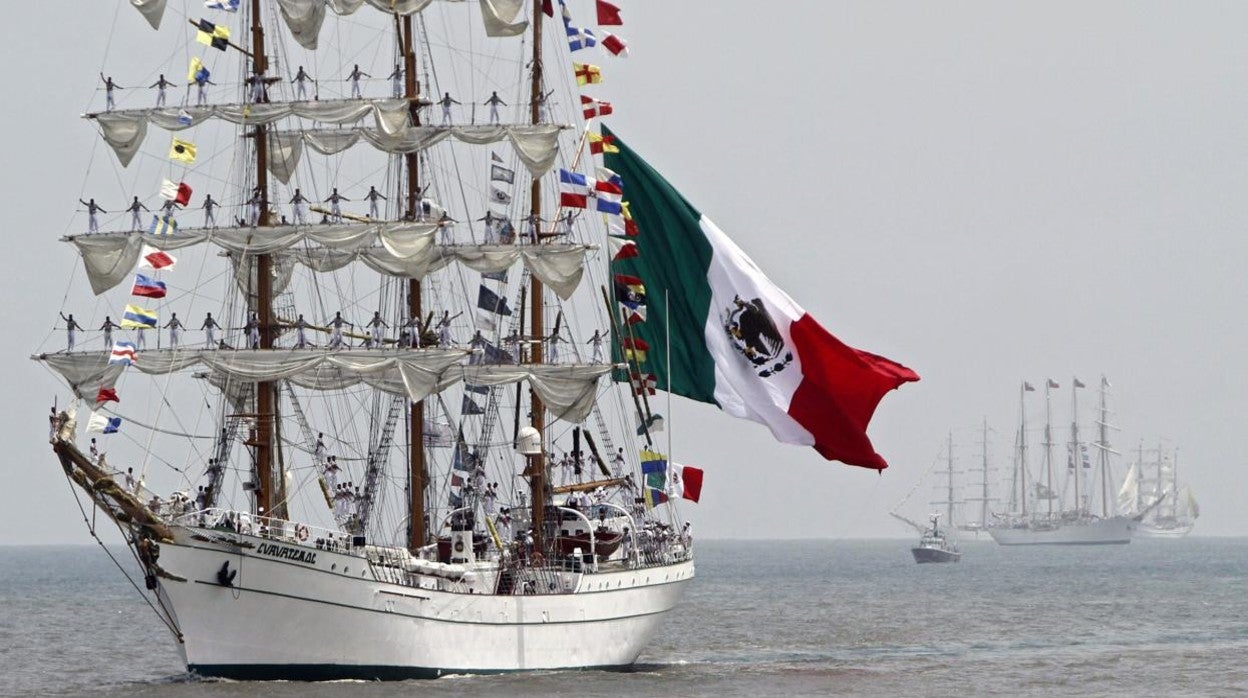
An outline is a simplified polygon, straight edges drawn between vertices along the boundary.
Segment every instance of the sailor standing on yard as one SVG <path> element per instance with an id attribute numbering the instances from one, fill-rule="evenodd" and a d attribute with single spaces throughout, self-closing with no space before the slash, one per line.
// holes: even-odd
<path id="1" fill-rule="evenodd" d="M 499 219 L 488 209 L 484 216 L 476 220 L 484 223 L 484 244 L 489 245 L 496 244 L 497 236 L 495 226 L 495 221 Z"/>
<path id="2" fill-rule="evenodd" d="M 295 83 L 297 95 L 300 101 L 306 101 L 307 97 L 306 82 L 311 81 L 311 76 L 305 71 L 303 66 L 300 65 L 296 75 L 291 82 Z"/>
<path id="3" fill-rule="evenodd" d="M 177 349 L 181 329 L 183 329 L 183 325 L 176 315 L 176 313 L 172 313 L 169 321 L 164 327 L 169 329 L 170 349 Z"/>
<path id="4" fill-rule="evenodd" d="M 410 348 L 421 348 L 421 337 L 422 327 L 419 318 L 412 317 L 407 319 L 404 326 L 408 335 L 408 340 Z"/>
<path id="5" fill-rule="evenodd" d="M 92 198 L 87 201 L 78 200 L 87 207 L 88 217 L 88 233 L 99 233 L 98 218 L 98 213 L 109 213 L 101 207 Z"/>
<path id="6" fill-rule="evenodd" d="M 495 124 L 500 124 L 498 105 L 508 106 L 498 95 L 496 91 L 493 91 L 491 96 L 486 100 L 485 104 L 490 106 L 490 123 Z"/>
<path id="7" fill-rule="evenodd" d="M 527 240 L 529 244 L 536 245 L 539 239 L 539 226 L 542 221 L 541 217 L 537 215 L 535 211 L 531 211 L 529 215 L 525 219 L 525 223 L 527 224 L 526 233 Z"/>
<path id="8" fill-rule="evenodd" d="M 344 325 L 354 327 L 354 325 L 343 318 L 339 310 L 333 319 L 328 323 L 331 327 L 330 348 L 341 348 L 343 345 L 343 334 L 342 329 Z"/>
<path id="9" fill-rule="evenodd" d="M 362 92 L 360 86 L 360 77 L 372 77 L 371 75 L 360 70 L 358 64 L 355 64 L 352 71 L 347 75 L 347 80 L 351 82 L 352 98 L 362 98 Z"/>
<path id="10" fill-rule="evenodd" d="M 387 200 L 387 197 L 386 197 L 376 190 L 375 186 L 370 185 L 370 189 L 364 198 L 369 202 L 370 212 L 370 218 L 375 220 L 379 218 L 379 209 L 378 200 Z"/>
<path id="11" fill-rule="evenodd" d="M 342 216 L 340 206 L 340 201 L 349 201 L 351 200 L 339 194 L 337 188 L 334 186 L 331 196 L 323 201 L 331 203 L 331 210 L 332 218 L 334 223 L 342 223 Z"/>
<path id="12" fill-rule="evenodd" d="M 215 227 L 214 209 L 220 204 L 211 198 L 211 194 L 208 194 L 205 199 L 201 208 L 205 210 L 204 227 Z"/>
<path id="13" fill-rule="evenodd" d="M 572 209 L 568 209 L 565 213 L 565 215 L 557 219 L 564 224 L 564 234 L 571 237 L 574 231 L 573 225 L 576 217 L 580 214 Z"/>
<path id="14" fill-rule="evenodd" d="M 392 83 L 392 98 L 400 98 L 403 93 L 403 70 L 399 64 L 395 64 L 393 72 L 388 77 Z"/>
<path id="15" fill-rule="evenodd" d="M 111 76 L 105 77 L 101 71 L 100 76 L 101 80 L 104 82 L 106 90 L 106 111 L 111 111 L 115 108 L 114 90 L 125 89 L 114 82 Z"/>
<path id="16" fill-rule="evenodd" d="M 206 104 L 208 100 L 206 85 L 217 85 L 213 82 L 205 75 L 197 74 L 195 78 L 195 83 L 197 86 L 197 95 L 196 106 L 202 106 Z"/>
<path id="17" fill-rule="evenodd" d="M 205 348 L 212 349 L 216 347 L 215 334 L 215 329 L 220 326 L 213 318 L 210 312 L 205 315 L 206 317 L 200 329 L 205 331 Z"/>
<path id="18" fill-rule="evenodd" d="M 126 211 L 132 213 L 132 231 L 139 231 L 142 227 L 142 223 L 140 211 L 151 211 L 146 206 L 139 201 L 137 196 L 134 196 L 132 202 Z"/>
<path id="19" fill-rule="evenodd" d="M 63 313 L 60 313 L 61 318 L 66 322 L 67 338 L 67 352 L 73 351 L 75 346 L 75 331 L 84 329 L 74 320 L 72 313 L 67 316 Z"/>
<path id="20" fill-rule="evenodd" d="M 548 359 L 549 363 L 557 363 L 558 361 L 559 343 L 561 340 L 557 330 L 546 339 L 548 340 L 549 354 Z"/>
<path id="21" fill-rule="evenodd" d="M 444 347 L 450 347 L 452 341 L 450 331 L 452 317 L 449 316 L 449 311 L 444 311 L 444 314 L 437 324 L 439 341 L 439 346 Z"/>
<path id="22" fill-rule="evenodd" d="M 256 312 L 251 312 L 245 325 L 244 328 L 248 333 L 249 344 L 251 349 L 258 349 L 260 345 L 260 324 Z"/>
<path id="23" fill-rule="evenodd" d="M 622 446 L 614 456 L 612 461 L 613 475 L 616 479 L 622 477 L 626 462 Z"/>
<path id="24" fill-rule="evenodd" d="M 296 333 L 296 341 L 295 348 L 300 349 L 306 348 L 309 344 L 307 337 L 307 329 L 309 325 L 302 314 L 299 314 L 295 323 Z"/>
<path id="25" fill-rule="evenodd" d="M 260 187 L 256 186 L 253 190 L 253 196 L 246 202 L 249 207 L 249 225 L 254 226 L 258 225 L 258 221 L 260 216 L 260 208 L 262 201 L 262 193 Z"/>
<path id="26" fill-rule="evenodd" d="M 166 104 L 166 94 L 167 88 L 175 84 L 167 80 L 163 74 L 160 74 L 158 80 L 148 88 L 158 88 L 158 94 L 156 104 L 157 107 L 164 107 Z"/>
<path id="27" fill-rule="evenodd" d="M 462 104 L 461 103 L 453 99 L 447 91 L 439 102 L 442 108 L 442 125 L 451 125 L 451 105 L 454 104 Z"/>
<path id="28" fill-rule="evenodd" d="M 103 336 L 106 350 L 111 352 L 112 346 L 112 330 L 118 328 L 119 326 L 112 322 L 110 317 L 106 315 L 106 319 L 99 329 L 103 331 Z"/>
<path id="29" fill-rule="evenodd" d="M 288 203 L 292 204 L 294 221 L 296 225 L 306 225 L 306 204 L 309 200 L 302 195 L 300 189 L 296 188 L 294 194 Z"/>
<path id="30" fill-rule="evenodd" d="M 379 312 L 375 311 L 373 318 L 367 323 L 366 327 L 370 328 L 370 338 L 367 343 L 368 348 L 381 348 L 382 342 L 383 328 L 389 328 L 388 324 L 382 319 Z"/>
<path id="31" fill-rule="evenodd" d="M 601 363 L 603 359 L 603 346 L 604 338 L 600 330 L 596 329 L 593 335 L 586 343 L 592 345 L 592 363 Z"/>

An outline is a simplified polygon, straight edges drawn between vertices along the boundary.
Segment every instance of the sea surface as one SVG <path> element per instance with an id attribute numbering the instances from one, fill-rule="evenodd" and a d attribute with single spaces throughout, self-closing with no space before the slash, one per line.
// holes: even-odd
<path id="1" fill-rule="evenodd" d="M 1190 539 L 1176 541 L 1138 540 L 1126 546 L 1001 548 L 989 541 L 966 541 L 961 564 L 915 565 L 905 541 L 698 541 L 698 578 L 631 672 L 549 672 L 386 684 L 347 682 L 318 684 L 206 681 L 187 676 L 168 633 L 99 546 L 0 548 L 0 695 L 45 695 L 244 696 L 529 694 L 706 696 L 837 695 L 873 696 L 1036 695 L 1223 695 L 1248 693 L 1248 539 Z"/>

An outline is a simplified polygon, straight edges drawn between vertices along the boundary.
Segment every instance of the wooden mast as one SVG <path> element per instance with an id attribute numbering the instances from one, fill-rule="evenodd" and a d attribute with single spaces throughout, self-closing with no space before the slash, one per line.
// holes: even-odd
<path id="1" fill-rule="evenodd" d="M 528 469 L 530 474 L 532 531 L 535 551 L 545 552 L 544 529 L 545 524 L 546 474 L 547 465 L 545 455 L 544 406 L 537 393 L 530 388 L 531 425 L 539 434 L 543 450 L 531 458 Z M 540 119 L 539 101 L 543 94 L 542 75 L 542 2 L 533 2 L 533 48 L 530 111 L 531 123 L 538 124 Z M 534 276 L 531 280 L 530 304 L 532 337 L 530 361 L 535 364 L 541 364 L 543 359 L 544 309 L 544 295 L 543 284 Z M 531 185 L 530 200 L 532 224 L 536 229 L 540 221 L 541 207 L 541 184 L 539 179 L 534 178 Z M 540 236 L 530 242 L 536 243 Z"/>
<path id="2" fill-rule="evenodd" d="M 284 517 L 284 512 L 274 511 L 275 496 L 273 467 L 274 455 L 272 434 L 275 416 L 275 384 L 269 380 L 256 383 L 256 428 L 253 440 L 258 478 L 256 497 L 257 514 Z M 259 324 L 260 346 L 262 350 L 272 350 L 275 333 L 272 300 L 272 260 L 269 254 L 261 254 L 256 257 L 254 267 L 256 278 L 256 313 Z M 261 228 L 270 226 L 267 172 L 267 128 L 262 125 L 255 125 L 253 134 L 256 153 L 256 187 L 259 200 L 259 217 L 256 225 Z M 251 0 L 252 76 L 262 84 L 267 68 L 260 0 Z"/>
<path id="3" fill-rule="evenodd" d="M 424 455 L 424 401 L 411 403 L 409 410 L 409 500 L 408 505 L 409 519 L 407 547 L 413 551 L 425 545 L 427 538 L 424 497 L 426 486 Z M 419 107 L 420 87 L 416 77 L 416 63 L 412 17 L 408 15 L 401 19 L 402 30 L 401 35 L 404 65 L 405 95 L 409 101 L 409 109 L 412 125 L 420 125 Z M 418 158 L 416 152 L 404 155 L 407 174 L 406 216 L 413 221 L 418 216 L 420 204 Z M 423 315 L 420 279 L 408 279 L 408 318 L 420 319 Z M 423 327 L 412 326 L 412 332 L 423 333 Z"/>

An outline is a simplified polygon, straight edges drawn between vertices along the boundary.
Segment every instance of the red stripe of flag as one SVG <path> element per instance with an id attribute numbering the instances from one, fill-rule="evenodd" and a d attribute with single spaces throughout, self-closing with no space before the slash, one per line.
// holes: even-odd
<path id="1" fill-rule="evenodd" d="M 790 326 L 792 342 L 801 363 L 803 378 L 790 400 L 788 414 L 814 436 L 816 450 L 827 459 L 878 470 L 886 469 L 887 463 L 874 449 L 866 433 L 867 426 L 883 395 L 906 382 L 919 380 L 918 375 L 910 369 L 882 357 L 849 347 L 832 335 L 807 313 Z"/>

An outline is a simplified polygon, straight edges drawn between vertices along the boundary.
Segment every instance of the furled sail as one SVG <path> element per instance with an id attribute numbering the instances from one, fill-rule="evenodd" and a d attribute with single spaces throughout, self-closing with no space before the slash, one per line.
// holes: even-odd
<path id="1" fill-rule="evenodd" d="M 103 138 L 113 149 L 124 166 L 128 165 L 129 157 L 142 143 L 149 123 L 167 131 L 181 131 L 210 119 L 217 119 L 240 125 L 267 125 L 286 117 L 299 117 L 319 122 L 340 125 L 354 123 L 372 115 L 378 131 L 384 134 L 399 134 L 410 128 L 409 101 L 401 99 L 340 99 L 252 104 L 234 104 L 191 107 L 158 107 L 87 113 L 84 118 L 96 120 L 100 125 Z"/>
<path id="2" fill-rule="evenodd" d="M 339 390 L 363 383 L 379 391 L 406 396 L 415 403 L 462 381 L 485 386 L 507 385 L 527 381 L 550 411 L 559 418 L 575 422 L 583 421 L 591 413 L 599 379 L 613 368 L 605 364 L 483 365 L 461 365 L 469 350 L 429 348 L 410 350 L 345 350 L 311 349 L 244 350 L 160 349 L 140 352 L 133 368 L 147 374 L 160 375 L 202 366 L 213 373 L 217 384 L 228 381 L 245 383 L 284 380 L 311 390 Z M 47 354 L 35 356 L 64 377 L 79 398 L 93 400 L 100 387 L 112 386 L 126 367 L 108 363 L 108 354 L 101 352 Z"/>
<path id="3" fill-rule="evenodd" d="M 173 250 L 210 242 L 240 257 L 272 253 L 279 262 L 285 258 L 320 272 L 334 271 L 356 260 L 383 274 L 405 278 L 421 278 L 456 261 L 480 273 L 497 273 L 521 260 L 531 273 L 564 299 L 569 299 L 583 276 L 586 253 L 595 246 L 569 243 L 532 245 L 440 245 L 435 242 L 438 224 L 417 222 L 386 222 L 256 228 L 248 227 L 179 229 L 177 235 L 165 236 L 142 232 L 101 233 L 71 236 L 66 239 L 77 247 L 93 290 L 97 296 L 131 278 L 144 244 L 163 250 Z M 322 247 L 305 247 L 310 241 Z"/>
<path id="4" fill-rule="evenodd" d="M 558 134 L 565 127 L 558 125 L 539 124 L 535 125 L 478 125 L 410 127 L 396 132 L 388 132 L 383 128 L 276 130 L 273 135 L 287 151 L 297 147 L 294 143 L 301 142 L 318 153 L 329 155 L 337 154 L 363 141 L 367 142 L 377 149 L 390 154 L 408 154 L 422 151 L 450 137 L 471 144 L 488 144 L 508 140 L 533 177 L 541 177 L 553 166 L 558 150 Z M 299 155 L 293 152 L 281 153 L 283 162 L 292 160 L 297 162 Z"/>
<path id="5" fill-rule="evenodd" d="M 520 35 L 528 28 L 528 21 L 515 21 L 524 6 L 523 0 L 480 0 L 481 8 L 487 36 L 494 37 L 508 37 Z"/>
<path id="6" fill-rule="evenodd" d="M 433 0 L 278 0 L 282 17 L 296 42 L 306 49 L 315 50 L 318 46 L 319 34 L 328 9 L 339 15 L 351 15 L 366 3 L 387 14 L 407 16 L 420 12 L 430 5 Z M 481 5 L 486 34 L 491 37 L 510 37 L 522 34 L 529 23 L 514 21 L 524 5 L 523 0 L 482 0 Z"/>
<path id="7" fill-rule="evenodd" d="M 131 4 L 136 8 L 149 23 L 153 29 L 159 29 L 162 20 L 166 5 L 166 0 L 130 0 Z"/>

